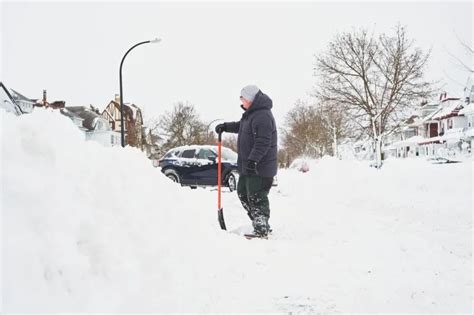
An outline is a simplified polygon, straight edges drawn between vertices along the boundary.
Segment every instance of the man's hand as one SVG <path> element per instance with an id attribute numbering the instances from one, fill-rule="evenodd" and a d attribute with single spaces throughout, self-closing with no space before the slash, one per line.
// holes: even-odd
<path id="1" fill-rule="evenodd" d="M 218 124 L 215 128 L 215 132 L 219 134 L 227 131 L 226 128 L 226 124 L 224 123 L 220 123 L 222 124 Z"/>
<path id="2" fill-rule="evenodd" d="M 250 175 L 258 175 L 257 168 L 257 162 L 250 160 L 247 163 L 246 169 L 249 176 Z"/>

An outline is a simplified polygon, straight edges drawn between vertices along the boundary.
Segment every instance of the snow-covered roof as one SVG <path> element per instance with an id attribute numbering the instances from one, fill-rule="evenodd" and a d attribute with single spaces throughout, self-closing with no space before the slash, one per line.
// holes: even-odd
<path id="1" fill-rule="evenodd" d="M 426 138 L 419 142 L 418 144 L 422 145 L 423 144 L 435 143 L 439 143 L 443 141 L 442 137 L 438 136 L 435 137 L 427 138 Z"/>
<path id="2" fill-rule="evenodd" d="M 443 108 L 440 105 L 439 108 L 438 108 L 429 114 L 425 117 L 423 119 L 423 123 L 428 123 L 434 120 L 434 116 L 438 114 Z"/>
<path id="3" fill-rule="evenodd" d="M 17 115 L 18 115 L 22 114 L 22 110 L 16 102 L 13 97 L 10 93 L 9 89 L 8 89 L 4 86 L 2 82 L 0 82 L 0 108 L 4 108 L 7 112 L 11 112 Z"/>
<path id="4" fill-rule="evenodd" d="M 20 100 L 28 102 L 34 103 L 34 100 L 31 99 L 10 88 L 9 91 L 12 96 L 15 100 Z"/>
<path id="5" fill-rule="evenodd" d="M 410 145 L 417 144 L 421 141 L 425 140 L 425 138 L 421 136 L 413 136 L 413 137 L 393 143 L 392 145 L 396 147 L 408 146 Z"/>
<path id="6" fill-rule="evenodd" d="M 446 104 L 442 105 L 442 107 L 440 111 L 435 114 L 432 118 L 435 119 L 439 120 L 453 115 L 458 115 L 458 113 L 463 107 L 463 103 L 458 100 L 454 100 L 456 101 L 451 101 Z"/>

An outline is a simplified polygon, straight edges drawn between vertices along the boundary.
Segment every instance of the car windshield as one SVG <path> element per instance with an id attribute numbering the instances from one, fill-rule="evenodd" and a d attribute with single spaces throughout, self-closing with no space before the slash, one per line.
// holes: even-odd
<path id="1" fill-rule="evenodd" d="M 235 152 L 228 148 L 223 147 L 222 150 L 222 160 L 236 162 L 237 160 L 237 156 L 239 156 Z"/>
<path id="2" fill-rule="evenodd" d="M 198 158 L 198 159 L 202 159 L 206 160 L 210 157 L 215 157 L 216 155 L 212 150 L 208 149 L 202 149 L 199 151 Z"/>

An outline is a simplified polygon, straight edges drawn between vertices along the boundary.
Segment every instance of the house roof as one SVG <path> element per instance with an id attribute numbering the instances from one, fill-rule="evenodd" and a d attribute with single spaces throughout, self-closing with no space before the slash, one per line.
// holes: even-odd
<path id="1" fill-rule="evenodd" d="M 133 119 L 135 120 L 137 117 L 139 111 L 141 115 L 141 110 L 137 105 L 129 103 L 124 103 L 124 111 L 126 116 L 127 114 L 127 112 L 131 114 Z M 119 110 L 120 110 L 120 103 L 114 100 L 112 100 L 111 103 L 113 103 L 115 107 Z"/>
<path id="2" fill-rule="evenodd" d="M 429 123 L 433 121 L 434 120 L 434 116 L 438 114 L 443 108 L 440 105 L 439 108 L 438 108 L 434 111 L 425 117 L 423 119 L 423 123 Z"/>
<path id="3" fill-rule="evenodd" d="M 435 137 L 427 138 L 426 138 L 419 142 L 417 143 L 421 145 L 423 144 L 438 143 L 444 142 L 443 141 L 442 137 L 438 136 Z"/>
<path id="4" fill-rule="evenodd" d="M 396 142 L 392 144 L 393 146 L 398 147 L 409 146 L 407 145 L 417 144 L 421 141 L 425 140 L 426 139 L 421 136 L 414 136 L 407 139 Z"/>
<path id="5" fill-rule="evenodd" d="M 456 116 L 460 113 L 459 112 L 463 107 L 462 103 L 457 100 L 456 100 L 443 105 L 442 104 L 441 110 L 436 113 L 432 118 L 433 119 L 440 120 L 444 118 L 453 117 L 451 116 Z"/>
<path id="6" fill-rule="evenodd" d="M 10 92 L 3 83 L 4 82 L 0 82 L 0 88 L 3 89 L 8 98 L 8 100 L 1 100 L 0 108 L 1 107 L 7 106 L 3 103 L 7 103 L 11 105 L 6 105 L 9 106 L 15 113 L 15 114 L 19 115 L 23 113 L 23 111 L 19 105 L 18 105 L 13 97 Z"/>
<path id="7" fill-rule="evenodd" d="M 70 113 L 79 117 L 83 120 L 82 124 L 86 129 L 91 130 L 96 130 L 96 126 L 98 118 L 99 119 L 103 119 L 101 116 L 90 109 L 86 107 L 82 106 L 76 106 L 72 107 L 66 107 L 66 110 Z M 107 126 L 109 125 L 107 124 L 103 124 Z"/>
<path id="8" fill-rule="evenodd" d="M 27 97 L 12 89 L 9 89 L 13 98 L 16 100 L 18 100 L 30 102 L 34 103 L 35 101 L 33 99 L 27 98 Z"/>

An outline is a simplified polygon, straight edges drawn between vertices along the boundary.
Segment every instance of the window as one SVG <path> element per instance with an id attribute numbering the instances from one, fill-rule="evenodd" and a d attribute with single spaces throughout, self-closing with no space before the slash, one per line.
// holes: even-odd
<path id="1" fill-rule="evenodd" d="M 209 158 L 207 157 L 216 156 L 211 150 L 207 149 L 202 149 L 199 151 L 198 158 L 198 159 L 202 159 L 206 160 Z"/>
<path id="2" fill-rule="evenodd" d="M 179 156 L 179 155 L 181 151 L 179 150 L 172 150 L 167 153 L 166 154 L 163 158 L 169 159 L 167 158 L 173 158 Z"/>
<path id="3" fill-rule="evenodd" d="M 195 156 L 195 150 L 193 149 L 191 150 L 187 150 L 183 151 L 183 152 L 181 156 L 183 158 L 194 158 Z"/>
<path id="4" fill-rule="evenodd" d="M 453 127 L 453 119 L 448 119 L 448 129 L 452 129 Z"/>

